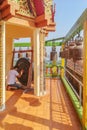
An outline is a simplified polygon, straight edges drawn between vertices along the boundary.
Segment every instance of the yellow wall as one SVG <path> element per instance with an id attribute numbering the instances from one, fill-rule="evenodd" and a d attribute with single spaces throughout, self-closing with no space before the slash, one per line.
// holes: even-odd
<path id="1" fill-rule="evenodd" d="M 12 61 L 12 56 L 13 52 L 12 54 L 13 47 L 13 43 L 12 45 L 13 39 L 9 38 L 6 38 L 6 76 L 11 67 Z"/>

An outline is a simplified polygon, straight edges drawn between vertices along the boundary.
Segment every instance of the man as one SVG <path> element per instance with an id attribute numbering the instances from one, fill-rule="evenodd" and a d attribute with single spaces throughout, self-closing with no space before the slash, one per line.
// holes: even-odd
<path id="1" fill-rule="evenodd" d="M 7 90 L 10 88 L 17 89 L 22 88 L 23 90 L 23 86 L 20 84 L 16 82 L 16 78 L 18 77 L 19 78 L 22 76 L 23 72 L 23 71 L 22 69 L 19 75 L 18 70 L 18 66 L 15 66 L 13 69 L 8 72 L 7 79 Z"/>

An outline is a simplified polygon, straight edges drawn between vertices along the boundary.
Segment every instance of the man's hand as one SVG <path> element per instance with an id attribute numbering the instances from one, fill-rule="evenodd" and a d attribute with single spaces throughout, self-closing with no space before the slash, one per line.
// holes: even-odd
<path id="1" fill-rule="evenodd" d="M 23 68 L 20 72 L 21 77 L 24 71 Z"/>
<path id="2" fill-rule="evenodd" d="M 19 78 L 23 75 L 24 71 L 23 69 L 22 69 L 17 77 Z"/>

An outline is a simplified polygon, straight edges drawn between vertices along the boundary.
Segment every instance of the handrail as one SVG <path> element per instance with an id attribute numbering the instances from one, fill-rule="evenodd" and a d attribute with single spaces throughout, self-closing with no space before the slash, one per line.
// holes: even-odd
<path id="1" fill-rule="evenodd" d="M 70 68 L 70 65 L 66 65 L 66 67 L 73 71 L 77 74 L 82 77 L 82 73 L 77 71 L 72 68 Z M 72 66 L 71 65 L 71 67 L 72 67 Z"/>
<path id="2" fill-rule="evenodd" d="M 60 40 L 64 40 L 65 37 L 61 37 L 57 38 L 48 40 L 45 41 L 47 42 Z"/>
<path id="3" fill-rule="evenodd" d="M 79 94 L 77 93 L 73 87 L 73 85 L 71 84 L 66 76 L 65 77 L 67 81 L 70 85 L 73 91 L 79 100 L 80 104 L 81 107 L 82 103 L 82 91 L 83 83 L 80 81 L 71 73 L 65 68 L 64 69 L 76 80 L 79 84 Z"/>
<path id="4" fill-rule="evenodd" d="M 63 40 L 64 43 L 68 41 L 68 40 L 74 36 L 76 35 L 74 34 L 76 34 L 80 31 L 82 30 L 83 26 L 85 20 L 87 20 L 87 7 L 85 10 L 76 22 L 72 27 L 65 37 L 64 42 Z"/>
<path id="5" fill-rule="evenodd" d="M 69 69 L 63 68 L 76 80 L 82 87 L 83 85 L 83 83 L 76 78 L 72 73 L 67 70 Z"/>

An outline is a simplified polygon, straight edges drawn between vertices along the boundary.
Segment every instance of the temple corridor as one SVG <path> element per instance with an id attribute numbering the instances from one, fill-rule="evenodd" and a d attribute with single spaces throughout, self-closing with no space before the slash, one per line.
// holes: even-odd
<path id="1" fill-rule="evenodd" d="M 46 77 L 45 83 L 47 91 L 46 95 L 41 97 L 36 97 L 33 93 L 33 91 L 32 91 L 28 93 L 23 93 L 23 90 L 18 90 L 12 91 L 14 90 L 8 91 L 6 91 L 6 108 L 4 111 L 0 112 L 0 130 L 40 130 L 81 130 L 81 125 L 78 118 L 76 113 L 71 102 L 67 93 L 60 79 L 56 78 L 51 79 L 47 78 Z"/>

